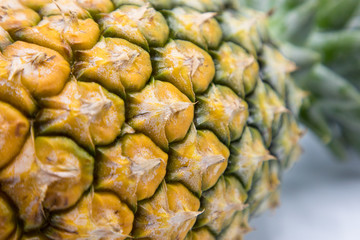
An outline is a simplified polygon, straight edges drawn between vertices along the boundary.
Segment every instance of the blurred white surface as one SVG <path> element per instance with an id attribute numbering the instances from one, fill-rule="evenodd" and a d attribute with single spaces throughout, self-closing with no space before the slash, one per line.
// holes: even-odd
<path id="1" fill-rule="evenodd" d="M 255 230 L 247 235 L 245 240 L 360 240 L 360 160 L 358 156 L 354 155 L 350 157 L 347 162 L 337 162 L 313 134 L 308 133 L 302 141 L 302 145 L 305 151 L 300 161 L 296 163 L 292 169 L 286 173 L 283 180 L 281 200 L 281 206 L 273 212 L 268 212 L 252 220 L 250 224 Z"/>

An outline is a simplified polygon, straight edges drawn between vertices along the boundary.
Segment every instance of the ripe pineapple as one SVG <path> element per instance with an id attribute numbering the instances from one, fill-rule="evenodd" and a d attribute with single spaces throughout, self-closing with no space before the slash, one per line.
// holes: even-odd
<path id="1" fill-rule="evenodd" d="M 266 27 L 266 15 L 238 6 L 235 1 L 175 0 L 132 0 L 2 0 L 0 4 L 0 122 L 0 239 L 121 239 L 130 238 L 153 239 L 242 239 L 242 235 L 250 230 L 248 218 L 266 208 L 276 206 L 281 173 L 295 161 L 301 151 L 298 141 L 302 133 L 297 124 L 296 117 L 302 102 L 302 94 L 289 75 L 295 66 L 283 57 L 270 42 Z"/>
<path id="2" fill-rule="evenodd" d="M 298 70 L 293 74 L 297 82 L 304 90 L 309 92 L 309 102 L 304 105 L 304 110 L 301 115 L 305 124 L 318 135 L 323 142 L 329 145 L 333 151 L 341 158 L 345 158 L 347 149 L 359 150 L 360 142 L 360 99 L 359 68 L 360 62 L 359 58 L 360 48 L 360 2 L 356 0 L 307 0 L 303 1 L 293 0 L 276 0 L 268 1 L 262 0 L 254 1 L 242 0 L 254 7 L 262 7 L 262 11 L 273 8 L 274 12 L 270 22 L 271 33 L 280 43 L 281 51 L 298 65 Z"/>

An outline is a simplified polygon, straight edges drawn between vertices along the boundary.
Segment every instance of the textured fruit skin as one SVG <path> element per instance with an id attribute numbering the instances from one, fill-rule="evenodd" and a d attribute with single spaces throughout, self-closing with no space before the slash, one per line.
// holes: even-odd
<path id="1" fill-rule="evenodd" d="M 163 240 L 202 239 L 239 239 L 251 229 L 247 223 L 250 217 L 278 204 L 279 185 L 283 170 L 291 166 L 301 152 L 298 142 L 302 132 L 297 123 L 297 114 L 301 104 L 302 93 L 290 77 L 295 65 L 283 57 L 272 43 L 267 32 L 266 15 L 238 5 L 238 1 L 172 0 L 2 0 L 0 7 L 0 240 L 31 239 L 47 240 L 68 239 L 121 240 L 130 238 Z"/>

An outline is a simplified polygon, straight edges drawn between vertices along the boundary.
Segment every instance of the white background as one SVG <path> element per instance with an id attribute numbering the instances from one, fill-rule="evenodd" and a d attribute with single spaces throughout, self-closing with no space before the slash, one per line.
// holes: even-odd
<path id="1" fill-rule="evenodd" d="M 308 132 L 302 141 L 302 145 L 305 151 L 299 162 L 296 163 L 291 170 L 286 173 L 283 179 L 281 201 L 280 207 L 273 212 L 267 212 L 252 220 L 249 224 L 256 230 L 246 235 L 245 240 L 360 240 L 360 157 L 352 154 L 345 163 L 337 161 L 325 147 L 320 142 L 317 138 Z"/>

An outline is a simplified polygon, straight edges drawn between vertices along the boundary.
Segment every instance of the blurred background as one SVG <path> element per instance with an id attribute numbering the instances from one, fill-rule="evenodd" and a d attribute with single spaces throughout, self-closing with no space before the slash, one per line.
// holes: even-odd
<path id="1" fill-rule="evenodd" d="M 360 157 L 350 153 L 347 162 L 339 162 L 319 140 L 312 133 L 308 132 L 302 140 L 302 145 L 304 149 L 304 153 L 299 161 L 290 170 L 285 173 L 282 187 L 281 204 L 274 212 L 269 211 L 262 215 L 253 219 L 250 224 L 255 230 L 247 235 L 244 240 L 316 240 L 360 240 Z"/>

